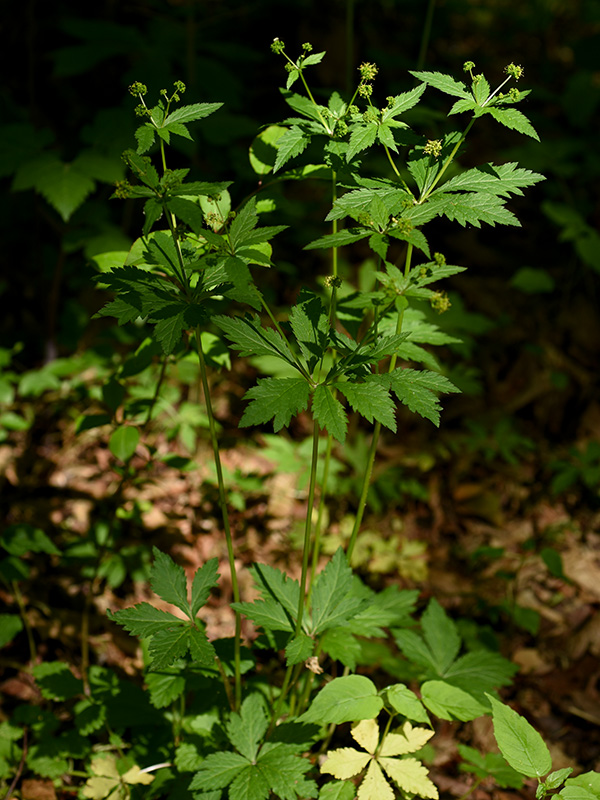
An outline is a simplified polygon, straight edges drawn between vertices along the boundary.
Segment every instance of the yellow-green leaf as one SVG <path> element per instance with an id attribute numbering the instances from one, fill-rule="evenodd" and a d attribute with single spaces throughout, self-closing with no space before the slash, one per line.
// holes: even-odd
<path id="1" fill-rule="evenodd" d="M 397 756 L 415 752 L 421 749 L 426 742 L 435 734 L 433 730 L 422 728 L 413 728 L 410 722 L 407 721 L 404 725 L 401 733 L 387 734 L 380 752 L 381 756 Z"/>
<path id="2" fill-rule="evenodd" d="M 437 789 L 427 776 L 427 770 L 420 762 L 413 758 L 398 759 L 381 757 L 379 762 L 385 771 L 395 782 L 400 788 L 409 793 L 418 795 L 423 798 L 432 798 L 432 800 L 436 800 L 439 796 Z"/>
<path id="3" fill-rule="evenodd" d="M 154 780 L 154 776 L 148 773 L 142 772 L 139 766 L 135 765 L 122 775 L 122 781 L 129 785 L 138 784 L 148 785 Z"/>
<path id="4" fill-rule="evenodd" d="M 327 753 L 327 759 L 321 767 L 321 772 L 330 774 L 341 780 L 350 778 L 361 772 L 371 758 L 369 754 L 360 752 L 352 748 L 341 748 Z"/>
<path id="5" fill-rule="evenodd" d="M 371 754 L 374 754 L 379 741 L 379 729 L 377 721 L 374 719 L 369 720 L 363 720 L 352 727 L 351 733 L 356 742 Z"/>
<path id="6" fill-rule="evenodd" d="M 365 776 L 357 792 L 357 800 L 394 800 L 394 791 L 385 778 L 377 762 L 372 760 Z"/>

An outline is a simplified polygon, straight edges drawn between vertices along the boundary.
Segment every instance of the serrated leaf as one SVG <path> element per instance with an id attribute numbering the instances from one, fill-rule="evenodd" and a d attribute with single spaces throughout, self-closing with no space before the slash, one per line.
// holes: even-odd
<path id="1" fill-rule="evenodd" d="M 417 371 L 409 369 L 398 369 L 389 375 L 390 384 L 399 401 L 405 405 L 412 411 L 431 421 L 439 427 L 439 415 L 440 407 L 438 397 L 432 392 L 455 392 L 459 390 L 445 377 L 430 371 Z M 385 379 L 387 376 L 379 376 Z"/>
<path id="2" fill-rule="evenodd" d="M 449 220 L 457 222 L 464 227 L 470 224 L 479 229 L 484 221 L 493 227 L 498 224 L 520 227 L 520 223 L 513 213 L 506 208 L 503 200 L 499 197 L 482 192 L 466 193 L 446 193 L 441 189 L 433 195 L 426 204 L 431 212 L 438 216 L 446 216 Z"/>
<path id="3" fill-rule="evenodd" d="M 210 595 L 211 589 L 217 585 L 219 576 L 218 571 L 218 560 L 216 557 L 209 560 L 200 568 L 196 572 L 192 581 L 191 604 L 191 617 L 195 618 L 199 610 L 206 602 Z"/>
<path id="4" fill-rule="evenodd" d="M 355 670 L 358 662 L 362 654 L 362 646 L 354 634 L 354 618 L 351 623 L 352 627 L 347 626 L 329 627 L 324 631 L 319 640 L 321 650 L 325 653 L 329 655 L 332 660 L 340 662 L 351 670 Z M 370 630 L 368 635 L 372 635 Z"/>
<path id="5" fill-rule="evenodd" d="M 497 653 L 484 650 L 478 650 L 464 654 L 447 668 L 444 675 L 445 679 L 454 685 L 471 693 L 482 693 L 501 686 L 510 685 L 513 676 L 518 670 L 517 666 Z"/>
<path id="6" fill-rule="evenodd" d="M 334 385 L 346 398 L 353 409 L 370 422 L 376 420 L 386 427 L 395 432 L 396 428 L 395 411 L 394 404 L 387 389 L 383 386 L 370 382 L 361 383 L 339 382 Z"/>
<path id="7" fill-rule="evenodd" d="M 155 138 L 155 128 L 149 123 L 145 123 L 145 124 L 137 128 L 135 132 L 135 137 L 138 143 L 137 152 L 138 155 L 142 155 L 150 149 L 154 142 Z"/>
<path id="8" fill-rule="evenodd" d="M 511 162 L 500 165 L 495 165 L 491 163 L 479 166 L 465 171 L 443 184 L 442 191 L 454 191 L 458 190 L 473 191 L 505 197 L 509 197 L 512 194 L 522 196 L 522 188 L 534 185 L 539 182 L 545 180 L 544 176 L 526 169 L 519 168 L 517 162 Z"/>
<path id="9" fill-rule="evenodd" d="M 415 106 L 419 101 L 426 88 L 426 84 L 422 84 L 408 92 L 395 96 L 392 103 L 383 109 L 382 118 L 383 122 L 396 117 L 405 111 Z"/>
<path id="10" fill-rule="evenodd" d="M 298 301 L 290 313 L 289 320 L 294 334 L 310 371 L 314 368 L 318 360 L 322 357 L 329 338 L 329 322 L 320 298 L 311 292 L 305 290 L 300 293 Z"/>
<path id="11" fill-rule="evenodd" d="M 109 449 L 114 456 L 125 463 L 133 456 L 140 440 L 140 434 L 139 429 L 131 426 L 119 426 L 112 434 L 109 440 Z"/>
<path id="12" fill-rule="evenodd" d="M 398 756 L 416 752 L 424 746 L 435 733 L 432 729 L 413 727 L 411 723 L 407 720 L 404 724 L 400 732 L 391 733 L 386 736 L 380 751 L 380 756 Z"/>
<path id="13" fill-rule="evenodd" d="M 398 646 L 404 655 L 408 660 L 429 668 L 436 672 L 436 658 L 427 645 L 419 635 L 413 631 L 409 630 L 401 630 L 396 632 L 395 640 Z"/>
<path id="14" fill-rule="evenodd" d="M 293 158 L 301 154 L 306 148 L 310 142 L 311 137 L 301 128 L 297 126 L 293 126 L 277 140 L 276 144 L 277 150 L 277 155 L 273 169 L 274 173 L 278 171 L 283 165 Z"/>
<path id="15" fill-rule="evenodd" d="M 489 106 L 485 109 L 490 115 L 504 126 L 517 131 L 533 138 L 537 141 L 540 141 L 539 136 L 526 116 L 521 112 L 514 108 L 502 108 L 495 106 Z"/>
<path id="16" fill-rule="evenodd" d="M 375 718 L 383 706 L 383 700 L 378 696 L 376 687 L 368 678 L 358 675 L 350 675 L 333 679 L 317 694 L 308 710 L 299 719 L 304 722 L 329 723 L 340 724 L 344 722 Z"/>
<path id="17" fill-rule="evenodd" d="M 155 708 L 164 708 L 170 706 L 176 699 L 182 695 L 185 689 L 185 678 L 174 672 L 167 672 L 163 673 L 155 672 L 147 673 L 146 679 L 146 683 L 150 696 L 150 701 Z"/>
<path id="18" fill-rule="evenodd" d="M 303 378 L 266 378 L 257 380 L 257 385 L 246 392 L 245 398 L 251 401 L 238 424 L 242 427 L 263 424 L 273 419 L 273 427 L 276 432 L 289 425 L 292 417 L 307 409 L 309 396 L 309 387 L 307 381 Z"/>
<path id="19" fill-rule="evenodd" d="M 312 53 L 302 60 L 301 66 L 304 67 L 317 64 L 321 62 L 327 51 L 323 51 L 318 53 Z"/>
<path id="20" fill-rule="evenodd" d="M 229 752 L 210 753 L 204 760 L 189 786 L 191 791 L 203 791 L 223 788 L 233 781 L 238 774 L 250 764 L 246 759 L 237 753 Z"/>
<path id="21" fill-rule="evenodd" d="M 337 778 L 342 780 L 350 778 L 358 774 L 365 768 L 371 757 L 369 753 L 360 752 L 354 748 L 340 748 L 327 753 L 327 759 L 321 767 L 321 773 L 330 774 Z"/>
<path id="22" fill-rule="evenodd" d="M 322 787 L 319 793 L 319 800 L 355 800 L 356 794 L 356 790 L 353 784 L 347 781 L 336 781 L 332 782 L 329 782 Z"/>
<path id="23" fill-rule="evenodd" d="M 457 719 L 464 721 L 468 721 L 484 715 L 489 711 L 487 706 L 476 700 L 473 696 L 459 688 L 442 681 L 426 681 L 421 687 L 422 701 L 431 712 L 442 719 L 450 720 Z"/>
<path id="24" fill-rule="evenodd" d="M 361 598 L 349 594 L 353 581 L 353 574 L 351 569 L 348 565 L 342 549 L 338 549 L 325 568 L 318 576 L 314 584 L 312 595 L 311 615 L 313 632 L 317 634 L 331 627 L 337 626 L 351 618 L 360 608 L 364 604 Z"/>
<path id="25" fill-rule="evenodd" d="M 227 734 L 230 742 L 242 755 L 250 761 L 255 761 L 260 744 L 268 726 L 268 721 L 265 709 L 265 702 L 262 695 L 255 693 L 249 695 L 244 699 L 239 714 L 234 712 L 230 716 L 227 726 Z"/>
<path id="26" fill-rule="evenodd" d="M 162 125 L 171 125 L 174 123 L 185 123 L 195 121 L 207 117 L 223 106 L 223 103 L 198 103 L 185 106 L 181 106 L 167 116 Z"/>
<path id="27" fill-rule="evenodd" d="M 427 769 L 420 762 L 413 758 L 407 758 L 399 759 L 380 757 L 379 762 L 390 778 L 405 792 L 424 798 L 431 798 L 435 800 L 439 797 L 438 790 L 428 777 Z"/>
<path id="28" fill-rule="evenodd" d="M 305 245 L 304 249 L 309 250 L 333 247 L 341 247 L 355 242 L 365 238 L 373 233 L 372 229 L 359 227 L 355 226 L 350 228 L 345 229 L 332 234 L 327 234 Z"/>
<path id="29" fill-rule="evenodd" d="M 435 598 L 432 598 L 421 618 L 421 623 L 424 637 L 435 660 L 438 673 L 442 676 L 455 659 L 460 649 L 461 641 L 455 624 L 447 615 Z"/>
<path id="30" fill-rule="evenodd" d="M 326 221 L 341 219 L 349 215 L 355 219 L 360 215 L 368 210 L 369 206 L 375 197 L 379 197 L 390 215 L 398 215 L 405 207 L 406 202 L 412 204 L 414 200 L 414 195 L 394 185 L 374 189 L 364 188 L 348 192 L 334 202 L 332 209 L 326 217 Z"/>
<path id="31" fill-rule="evenodd" d="M 189 646 L 190 654 L 192 661 L 203 666 L 213 666 L 216 653 L 213 645 L 208 640 L 205 631 L 196 627 L 188 626 Z"/>
<path id="32" fill-rule="evenodd" d="M 301 632 L 299 635 L 293 637 L 288 643 L 285 649 L 286 665 L 293 665 L 304 662 L 313 655 L 315 645 L 313 639 L 309 636 Z"/>
<path id="33" fill-rule="evenodd" d="M 349 142 L 349 146 L 346 155 L 346 159 L 349 163 L 356 154 L 372 146 L 376 139 L 379 126 L 377 122 L 372 122 L 365 124 L 360 124 L 353 128 Z"/>
<path id="34" fill-rule="evenodd" d="M 294 628 L 293 621 L 278 602 L 272 599 L 258 600 L 251 603 L 249 602 L 231 603 L 231 607 L 236 611 L 238 611 L 251 620 L 257 627 L 261 627 L 271 631 L 280 631 L 293 632 Z"/>
<path id="35" fill-rule="evenodd" d="M 171 666 L 175 660 L 185 655 L 189 647 L 190 633 L 190 626 L 183 622 L 175 624 L 168 629 L 163 629 L 154 634 L 149 645 L 149 654 L 151 661 L 150 669 L 153 671 L 163 669 Z"/>
<path id="36" fill-rule="evenodd" d="M 287 344 L 280 334 L 272 328 L 266 328 L 262 326 L 258 317 L 232 318 L 223 316 L 219 316 L 212 319 L 224 332 L 227 337 L 232 343 L 235 349 L 239 350 L 241 356 L 251 356 L 273 355 L 293 365 L 294 360 Z"/>
<path id="37" fill-rule="evenodd" d="M 64 162 L 52 155 L 45 155 L 27 162 L 17 170 L 12 187 L 14 191 L 32 188 L 39 192 L 59 214 L 66 223 L 95 187 L 95 183 L 90 176 L 82 172 L 71 164 Z"/>
<path id="38" fill-rule="evenodd" d="M 529 777 L 540 778 L 549 773 L 552 768 L 552 761 L 550 753 L 540 734 L 522 717 L 510 707 L 503 704 L 490 695 L 486 695 L 491 705 L 495 739 L 507 763 L 520 773 Z"/>
<path id="39" fill-rule="evenodd" d="M 313 415 L 318 424 L 340 442 L 343 443 L 345 439 L 347 426 L 347 419 L 346 414 L 340 401 L 335 398 L 330 388 L 324 384 L 319 384 L 313 393 L 312 406 Z"/>
<path id="40" fill-rule="evenodd" d="M 132 607 L 114 612 L 107 611 L 108 617 L 118 623 L 132 634 L 142 638 L 154 635 L 162 630 L 167 630 L 173 626 L 179 624 L 183 621 L 169 613 L 158 609 L 146 602 L 143 602 Z"/>
<path id="41" fill-rule="evenodd" d="M 357 795 L 357 800 L 394 800 L 395 794 L 393 790 L 387 781 L 377 761 L 371 760 L 364 778 L 359 788 Z"/>
<path id="42" fill-rule="evenodd" d="M 173 561 L 168 555 L 153 547 L 154 561 L 151 572 L 151 585 L 154 592 L 166 602 L 173 604 L 183 612 L 186 616 L 191 617 L 191 613 L 187 595 L 187 582 L 184 569 Z"/>
<path id="43" fill-rule="evenodd" d="M 256 197 L 252 197 L 246 202 L 242 208 L 236 215 L 229 229 L 229 236 L 230 242 L 234 250 L 244 241 L 244 237 L 255 228 L 258 223 L 258 215 L 256 209 Z"/>
<path id="44" fill-rule="evenodd" d="M 83 692 L 83 682 L 74 676 L 68 665 L 63 662 L 44 662 L 33 667 L 33 675 L 40 690 L 43 697 L 49 700 L 62 701 L 72 698 Z"/>
<path id="45" fill-rule="evenodd" d="M 409 71 L 411 75 L 421 81 L 447 94 L 463 98 L 471 101 L 472 97 L 464 83 L 455 81 L 451 76 L 437 72 L 415 71 Z"/>

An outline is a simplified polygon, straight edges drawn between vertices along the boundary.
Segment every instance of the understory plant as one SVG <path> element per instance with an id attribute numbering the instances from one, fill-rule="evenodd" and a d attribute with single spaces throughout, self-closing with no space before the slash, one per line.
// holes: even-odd
<path id="1" fill-rule="evenodd" d="M 529 94 L 508 83 L 521 79 L 522 68 L 511 63 L 496 90 L 467 62 L 467 83 L 435 72 L 412 72 L 416 87 L 374 104 L 375 64 L 363 64 L 354 96 L 317 102 L 305 74 L 325 56 L 306 44 L 295 61 L 277 39 L 272 50 L 286 60 L 287 80 L 282 95 L 292 114 L 261 132 L 251 146 L 251 161 L 262 182 L 250 196 L 237 201 L 229 183 L 189 179 L 190 169 L 169 167 L 171 137 L 193 138 L 188 126 L 218 111 L 220 103 L 181 104 L 182 82 L 149 105 L 144 84 L 131 85 L 141 123 L 136 132 L 137 147 L 123 154 L 133 178 L 117 183 L 115 198 L 143 200 L 144 225 L 124 264 L 100 273 L 99 284 L 114 295 L 99 314 L 143 326 L 159 364 L 156 388 L 142 399 L 128 396 L 121 375 L 114 376 L 103 396 L 109 419 L 118 420 L 110 440 L 111 452 L 123 462 L 123 481 L 132 479 L 131 459 L 139 442 L 157 421 L 156 402 L 167 371 L 193 353 L 198 361 L 206 424 L 211 444 L 232 597 L 234 637 L 208 640 L 202 613 L 219 581 L 217 557 L 202 564 L 189 583 L 183 567 L 155 547 L 150 585 L 161 601 L 108 611 L 109 618 L 143 641 L 145 691 L 136 693 L 107 668 L 92 664 L 80 679 L 59 661 L 33 668 L 44 699 L 68 705 L 75 721 L 82 796 L 96 800 L 136 797 L 193 797 L 197 800 L 253 800 L 305 798 L 379 800 L 401 796 L 439 797 L 426 768 L 435 719 L 467 721 L 492 712 L 498 744 L 507 763 L 466 748 L 461 757 L 478 782 L 492 776 L 500 786 L 521 786 L 522 776 L 538 779 L 538 799 L 558 789 L 565 800 L 600 797 L 597 774 L 571 779 L 567 770 L 553 771 L 547 747 L 527 722 L 498 700 L 497 689 L 509 684 L 516 668 L 496 651 L 464 642 L 454 621 L 433 597 L 417 613 L 419 592 L 392 585 L 377 592 L 350 567 L 365 510 L 382 427 L 394 433 L 407 422 L 397 405 L 439 426 L 441 394 L 458 391 L 428 346 L 446 344 L 451 338 L 429 318 L 427 305 L 442 313 L 450 301 L 437 283 L 464 270 L 431 247 L 423 228 L 440 216 L 460 225 L 519 225 L 505 202 L 543 177 L 512 163 L 462 169 L 458 161 L 471 128 L 484 116 L 536 140 L 538 134 L 517 107 Z M 241 596 L 236 546 L 245 533 L 232 527 L 212 391 L 226 345 L 240 356 L 256 358 L 266 371 L 247 391 L 240 427 L 272 425 L 276 434 L 300 415 L 313 434 L 301 555 L 295 578 L 269 564 L 252 564 L 253 598 Z M 330 269 L 320 284 L 311 276 L 290 309 L 273 308 L 262 290 L 261 272 L 278 268 L 271 241 L 287 227 L 261 224 L 280 196 L 273 189 L 295 180 L 322 180 L 330 191 L 329 229 L 303 247 L 324 253 Z M 365 430 L 371 433 L 348 547 L 324 559 L 321 544 L 329 473 L 335 451 Z M 470 118 L 457 130 L 430 139 L 414 131 L 406 121 L 429 87 L 453 98 L 449 119 Z M 372 267 L 358 288 L 339 249 L 359 242 Z M 40 736 L 51 729 L 49 718 L 21 716 L 5 735 L 18 757 L 19 722 Z"/>

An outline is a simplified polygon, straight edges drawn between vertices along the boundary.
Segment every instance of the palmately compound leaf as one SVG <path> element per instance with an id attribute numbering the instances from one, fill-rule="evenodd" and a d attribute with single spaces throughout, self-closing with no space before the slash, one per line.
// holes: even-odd
<path id="1" fill-rule="evenodd" d="M 199 610 L 206 602 L 210 594 L 211 589 L 217 585 L 219 574 L 217 573 L 218 565 L 218 558 L 211 558 L 203 566 L 196 571 L 192 583 L 191 606 L 191 612 L 192 618 L 195 618 Z"/>
<path id="2" fill-rule="evenodd" d="M 386 736 L 380 751 L 380 756 L 398 756 L 416 752 L 421 749 L 434 734 L 434 730 L 418 727 L 414 728 L 408 720 L 404 724 L 400 732 L 390 733 Z"/>
<path id="3" fill-rule="evenodd" d="M 322 765 L 321 770 L 322 773 L 330 774 L 339 779 L 344 780 L 353 777 L 362 771 L 367 765 L 370 759 L 370 754 L 346 747 L 335 750 L 328 753 L 326 762 Z"/>
<path id="4" fill-rule="evenodd" d="M 362 598 L 350 593 L 353 582 L 353 573 L 348 565 L 343 550 L 339 547 L 334 556 L 317 578 L 313 587 L 311 612 L 313 633 L 317 634 L 331 627 L 335 627 L 352 618 L 365 604 Z"/>
<path id="5" fill-rule="evenodd" d="M 345 440 L 347 427 L 347 417 L 343 407 L 339 400 L 333 395 L 331 388 L 320 383 L 314 390 L 312 404 L 312 409 L 314 417 L 322 429 L 324 429 L 342 444 Z"/>
<path id="6" fill-rule="evenodd" d="M 371 423 L 375 420 L 394 432 L 396 431 L 395 408 L 388 389 L 381 385 L 368 381 L 363 383 L 337 382 L 335 386 L 345 397 L 352 408 Z"/>
<path id="7" fill-rule="evenodd" d="M 486 695 L 492 707 L 494 733 L 498 746 L 507 762 L 520 773 L 529 777 L 540 778 L 549 773 L 552 768 L 552 761 L 550 753 L 540 734 L 522 717 L 518 713 L 508 706 L 503 704 L 490 695 Z"/>
<path id="8" fill-rule="evenodd" d="M 189 648 L 190 632 L 190 626 L 183 622 L 166 630 L 162 630 L 153 635 L 149 645 L 149 653 L 151 660 L 150 669 L 154 671 L 171 666 L 175 660 L 185 655 Z"/>
<path id="9" fill-rule="evenodd" d="M 427 370 L 420 371 L 399 368 L 388 375 L 377 376 L 380 382 L 388 382 L 399 401 L 405 405 L 412 411 L 431 421 L 439 427 L 440 415 L 440 407 L 438 397 L 434 392 L 455 392 L 459 391 L 448 379 L 441 375 Z"/>
<path id="10" fill-rule="evenodd" d="M 512 129 L 529 136 L 540 142 L 539 136 L 526 116 L 521 112 L 513 108 L 501 108 L 497 107 L 488 107 L 486 110 L 492 117 L 505 126 Z"/>
<path id="11" fill-rule="evenodd" d="M 169 613 L 156 608 L 147 602 L 143 602 L 132 607 L 114 612 L 107 611 L 108 617 L 118 623 L 133 635 L 143 638 L 154 635 L 162 630 L 167 630 L 174 625 L 180 624 L 182 620 Z"/>
<path id="12" fill-rule="evenodd" d="M 472 694 L 483 693 L 492 689 L 510 684 L 514 675 L 518 670 L 518 666 L 502 656 L 498 653 L 481 649 L 477 649 L 460 657 L 450 665 L 444 674 L 445 680 Z"/>
<path id="13" fill-rule="evenodd" d="M 286 665 L 293 665 L 304 662 L 313 655 L 315 644 L 314 640 L 306 634 L 301 632 L 300 634 L 290 639 L 285 649 L 286 661 Z"/>
<path id="14" fill-rule="evenodd" d="M 392 686 L 387 689 L 387 696 L 389 702 L 397 712 L 401 714 L 409 720 L 430 724 L 429 717 L 420 699 L 405 685 L 400 683 Z"/>
<path id="15" fill-rule="evenodd" d="M 223 103 L 216 102 L 214 103 L 200 103 L 183 106 L 178 108 L 167 116 L 162 125 L 171 125 L 175 123 L 186 123 L 203 119 L 216 111 L 223 106 Z"/>
<path id="16" fill-rule="evenodd" d="M 421 621 L 424 637 L 435 659 L 438 673 L 442 676 L 456 658 L 461 646 L 461 640 L 455 624 L 445 612 L 436 599 L 432 598 L 422 616 Z"/>
<path id="17" fill-rule="evenodd" d="M 261 356 L 266 355 L 275 356 L 293 365 L 294 360 L 287 344 L 281 335 L 273 329 L 263 327 L 257 315 L 242 318 L 236 317 L 217 316 L 212 319 L 223 331 L 235 349 L 240 351 L 240 356 Z"/>
<path id="18" fill-rule="evenodd" d="M 422 700 L 426 707 L 439 718 L 448 720 L 457 719 L 463 721 L 469 721 L 484 715 L 489 712 L 488 707 L 467 692 L 441 680 L 433 680 L 424 682 L 421 688 Z"/>
<path id="19" fill-rule="evenodd" d="M 232 782 L 249 764 L 248 760 L 243 756 L 233 752 L 219 752 L 210 754 L 205 758 L 189 786 L 190 791 L 207 791 L 224 788 Z"/>
<path id="20" fill-rule="evenodd" d="M 258 379 L 257 384 L 246 393 L 245 398 L 251 400 L 240 421 L 240 426 L 259 425 L 273 420 L 273 427 L 276 432 L 289 425 L 292 417 L 307 409 L 309 397 L 309 386 L 306 380 L 302 378 L 270 378 Z"/>
<path id="21" fill-rule="evenodd" d="M 239 713 L 231 713 L 227 727 L 227 734 L 230 742 L 238 751 L 250 761 L 255 761 L 261 741 L 268 727 L 268 721 L 265 709 L 265 701 L 261 694 L 254 693 L 245 698 Z"/>
<path id="22" fill-rule="evenodd" d="M 151 572 L 151 585 L 154 592 L 165 601 L 174 605 L 190 618 L 191 612 L 187 592 L 187 582 L 184 569 L 173 561 L 168 555 L 153 547 L 154 562 Z"/>
<path id="23" fill-rule="evenodd" d="M 544 180 L 544 176 L 526 169 L 519 168 L 517 162 L 511 162 L 500 165 L 487 164 L 466 170 L 443 184 L 443 191 L 454 191 L 458 190 L 491 194 L 503 197 L 509 197 L 513 194 L 519 196 L 523 194 L 522 189 Z"/>
<path id="24" fill-rule="evenodd" d="M 401 759 L 381 757 L 378 761 L 388 775 L 401 789 L 410 794 L 425 798 L 430 798 L 436 800 L 439 796 L 438 790 L 428 777 L 426 767 L 416 759 L 412 758 L 405 758 Z"/>

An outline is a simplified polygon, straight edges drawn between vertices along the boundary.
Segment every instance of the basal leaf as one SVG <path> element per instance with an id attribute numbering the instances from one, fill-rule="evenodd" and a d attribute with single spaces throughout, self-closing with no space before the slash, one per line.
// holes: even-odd
<path id="1" fill-rule="evenodd" d="M 319 641 L 321 650 L 328 655 L 332 660 L 340 662 L 351 670 L 355 670 L 359 659 L 362 653 L 362 648 L 361 644 L 354 635 L 354 631 L 352 626 L 340 626 L 338 627 L 328 627 L 320 637 Z"/>
<path id="2" fill-rule="evenodd" d="M 313 394 L 312 407 L 313 415 L 318 424 L 340 442 L 343 443 L 345 439 L 347 426 L 347 418 L 342 405 L 339 400 L 333 396 L 331 389 L 323 384 L 319 384 L 316 388 Z"/>
<path id="3" fill-rule="evenodd" d="M 232 752 L 220 752 L 210 754 L 205 758 L 189 786 L 190 791 L 204 791 L 224 788 L 230 784 L 238 774 L 249 765 L 248 760 L 239 754 Z"/>
<path id="4" fill-rule="evenodd" d="M 353 581 L 353 573 L 348 565 L 343 550 L 339 547 L 335 554 L 317 578 L 313 586 L 311 612 L 313 633 L 317 634 L 331 627 L 339 626 L 343 622 L 351 618 L 364 604 L 361 598 L 350 594 Z"/>
<path id="5" fill-rule="evenodd" d="M 421 623 L 424 637 L 436 662 L 436 668 L 440 676 L 444 675 L 458 654 L 461 644 L 461 639 L 454 623 L 445 612 L 435 598 L 432 598 L 421 618 Z"/>
<path id="6" fill-rule="evenodd" d="M 550 753 L 540 734 L 522 717 L 518 713 L 508 706 L 503 704 L 490 695 L 486 695 L 491 705 L 495 738 L 504 757 L 509 764 L 520 773 L 529 777 L 541 778 L 552 770 L 552 761 Z"/>
<path id="7" fill-rule="evenodd" d="M 192 583 L 191 606 L 191 617 L 195 618 L 199 610 L 207 601 L 212 588 L 217 585 L 219 576 L 217 572 L 218 566 L 218 558 L 211 558 L 203 566 L 196 571 Z"/>
<path id="8" fill-rule="evenodd" d="M 327 723 L 339 724 L 364 719 L 374 719 L 383 708 L 383 700 L 378 696 L 376 687 L 368 678 L 358 675 L 349 675 L 344 677 L 335 678 L 322 688 L 300 720 L 304 722 Z"/>
<path id="9" fill-rule="evenodd" d="M 170 706 L 177 698 L 181 696 L 185 689 L 185 678 L 177 673 L 174 667 L 172 670 L 163 672 L 152 672 L 147 674 L 145 680 L 150 696 L 151 703 L 156 708 L 164 708 Z"/>
<path id="10" fill-rule="evenodd" d="M 250 761 L 255 761 L 260 744 L 268 726 L 268 721 L 265 709 L 265 702 L 262 695 L 255 693 L 247 696 L 241 706 L 240 713 L 231 713 L 227 727 L 227 734 L 230 742 L 242 755 Z"/>
<path id="11" fill-rule="evenodd" d="M 384 386 L 369 382 L 360 383 L 338 382 L 334 385 L 346 398 L 352 408 L 371 423 L 376 420 L 386 427 L 395 432 L 396 431 L 395 408 L 388 391 Z"/>
<path id="12" fill-rule="evenodd" d="M 169 613 L 158 609 L 146 602 L 143 602 L 132 607 L 115 612 L 107 611 L 108 617 L 116 622 L 134 635 L 143 638 L 151 636 L 162 630 L 167 630 L 175 625 L 179 625 L 183 621 Z"/>
<path id="13" fill-rule="evenodd" d="M 187 583 L 184 569 L 173 561 L 168 555 L 153 547 L 154 561 L 151 572 L 151 584 L 153 591 L 165 601 L 174 605 L 178 608 L 187 616 L 192 618 L 187 593 Z"/>
<path id="14" fill-rule="evenodd" d="M 470 100 L 473 98 L 464 83 L 455 81 L 452 77 L 438 72 L 408 71 L 417 79 L 447 94 Z"/>
<path id="15" fill-rule="evenodd" d="M 309 797 L 315 797 L 317 793 L 317 787 L 314 781 L 305 777 L 306 773 L 313 768 L 309 760 L 289 752 L 289 747 L 283 743 L 271 746 L 266 746 L 262 748 L 257 761 L 257 768 L 266 774 L 269 785 L 274 795 L 282 800 L 302 800 Z"/>
<path id="16" fill-rule="evenodd" d="M 307 381 L 303 378 L 266 378 L 257 380 L 257 385 L 253 387 L 246 393 L 245 398 L 251 401 L 244 413 L 239 423 L 241 427 L 266 423 L 272 419 L 275 432 L 289 425 L 292 417 L 305 410 L 308 406 L 309 388 Z"/>
<path id="17" fill-rule="evenodd" d="M 274 598 L 285 610 L 291 619 L 295 620 L 298 608 L 300 595 L 299 581 L 290 578 L 282 571 L 269 565 L 256 563 L 250 569 L 254 582 L 263 599 Z"/>

